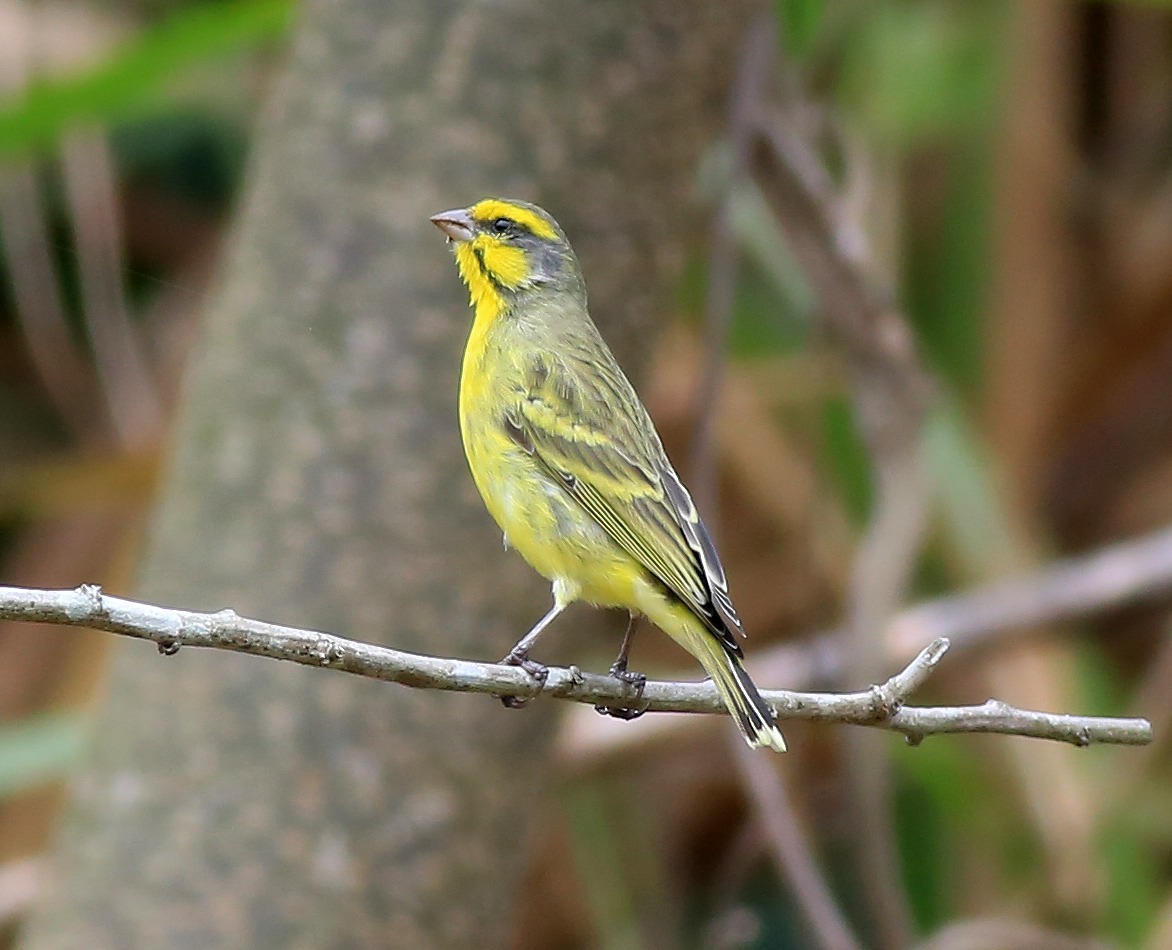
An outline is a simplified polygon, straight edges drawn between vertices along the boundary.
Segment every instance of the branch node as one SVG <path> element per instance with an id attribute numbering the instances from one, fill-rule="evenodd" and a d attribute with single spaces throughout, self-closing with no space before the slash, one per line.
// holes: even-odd
<path id="1" fill-rule="evenodd" d="M 105 609 L 103 601 L 103 594 L 101 586 L 94 584 L 84 584 L 75 589 L 77 594 L 85 599 L 88 603 L 88 609 L 91 614 L 96 617 L 100 617 L 105 615 Z"/>
<path id="2" fill-rule="evenodd" d="M 337 661 L 341 661 L 344 656 L 342 649 L 330 639 L 325 637 L 320 637 L 314 645 L 311 652 L 322 667 L 327 667 Z"/>
<path id="3" fill-rule="evenodd" d="M 889 721 L 899 710 L 903 704 L 903 700 L 890 681 L 881 685 L 872 685 L 869 690 L 872 698 L 874 721 Z"/>

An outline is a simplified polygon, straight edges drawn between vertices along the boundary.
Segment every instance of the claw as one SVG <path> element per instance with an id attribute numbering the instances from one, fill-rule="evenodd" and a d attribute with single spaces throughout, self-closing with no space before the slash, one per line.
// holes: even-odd
<path id="1" fill-rule="evenodd" d="M 641 699 L 643 690 L 647 681 L 646 675 L 628 670 L 625 662 L 616 661 L 609 670 L 610 675 L 630 686 L 634 687 L 636 695 L 636 700 Z"/>
<path id="2" fill-rule="evenodd" d="M 595 711 L 602 715 L 625 721 L 630 721 L 639 718 L 647 711 L 646 707 L 641 708 L 621 707 L 612 707 L 600 704 L 594 706 Z"/>
<path id="3" fill-rule="evenodd" d="M 628 671 L 625 657 L 620 657 L 610 668 L 610 675 L 627 685 L 634 688 L 634 701 L 632 705 L 613 707 L 600 704 L 595 706 L 595 711 L 600 714 L 626 721 L 632 720 L 642 716 L 647 710 L 646 706 L 639 708 L 647 678 L 644 674 Z"/>
<path id="4" fill-rule="evenodd" d="M 527 654 L 512 651 L 501 660 L 502 664 L 520 667 L 536 681 L 539 691 L 543 688 L 548 677 L 549 671 L 548 667 L 533 660 Z M 525 708 L 535 697 L 508 696 L 501 696 L 501 702 L 506 708 L 513 709 Z"/>

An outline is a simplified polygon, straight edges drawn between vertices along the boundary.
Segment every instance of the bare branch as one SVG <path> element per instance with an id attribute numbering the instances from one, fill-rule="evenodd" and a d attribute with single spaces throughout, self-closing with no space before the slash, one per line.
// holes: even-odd
<path id="1" fill-rule="evenodd" d="M 771 10 L 762 13 L 750 24 L 738 58 L 738 68 L 730 99 L 728 137 L 730 157 L 727 179 L 722 185 L 711 228 L 705 301 L 705 358 L 695 397 L 696 414 L 690 479 L 699 511 L 715 511 L 716 489 L 716 454 L 713 450 L 716 414 L 724 379 L 728 340 L 736 294 L 738 253 L 733 233 L 732 210 L 734 193 L 744 185 L 755 112 L 759 111 L 762 91 L 771 70 L 776 43 L 775 20 Z"/>
<path id="2" fill-rule="evenodd" d="M 158 392 L 150 373 L 135 324 L 131 319 L 123 281 L 122 238 L 111 149 L 102 129 L 73 130 L 62 142 L 62 167 L 66 198 L 74 232 L 84 321 L 91 342 L 99 383 L 116 433 L 123 444 L 138 449 L 156 442 L 165 425 Z"/>
<path id="3" fill-rule="evenodd" d="M 906 663 L 922 643 L 938 638 L 948 638 L 952 653 L 991 649 L 1024 631 L 1166 596 L 1172 589 L 1172 528 L 1166 528 L 1050 563 L 1040 569 L 911 605 L 892 618 L 882 638 L 886 664 Z M 756 681 L 786 682 L 797 688 L 814 689 L 839 680 L 845 674 L 849 645 L 841 630 L 831 629 L 756 651 L 748 664 Z M 644 720 L 620 729 L 607 728 L 618 723 L 577 715 L 570 717 L 574 761 L 579 765 L 641 745 L 654 736 L 661 740 L 687 726 L 685 721 L 676 719 Z M 1145 711 L 1149 708 L 1140 697 L 1132 706 Z"/>
<path id="4" fill-rule="evenodd" d="M 868 455 L 875 495 L 866 531 L 854 559 L 847 596 L 848 669 L 854 682 L 868 681 L 883 668 L 883 646 L 875 635 L 898 610 L 917 562 L 926 528 L 931 485 L 923 454 L 921 434 L 931 392 L 930 378 L 920 363 L 909 323 L 896 307 L 891 289 L 873 277 L 874 267 L 861 223 L 847 218 L 844 203 L 822 167 L 811 140 L 790 124 L 763 116 L 757 147 L 753 150 L 760 188 L 788 236 L 791 249 L 820 302 L 820 319 L 847 363 L 856 425 Z M 886 748 L 864 735 L 847 736 L 848 772 L 855 812 L 854 844 L 859 854 L 861 886 L 877 926 L 878 946 L 894 949 L 908 945 L 913 930 L 909 900 L 898 876 L 886 872 L 898 863 L 892 808 L 893 799 Z"/>
<path id="5" fill-rule="evenodd" d="M 616 708 L 636 701 L 630 686 L 609 676 L 584 672 L 575 667 L 552 667 L 542 687 L 518 667 L 410 653 L 333 635 L 239 617 L 231 610 L 208 613 L 171 609 L 106 595 L 95 585 L 84 585 L 74 590 L 47 590 L 0 587 L 0 619 L 87 627 L 155 642 L 162 653 L 171 654 L 183 646 L 212 648 L 285 660 L 309 666 L 329 668 L 411 687 L 529 697 L 539 695 Z M 780 717 L 879 727 L 901 733 L 914 743 L 936 733 L 979 732 L 1029 736 L 1085 746 L 1094 743 L 1141 745 L 1152 741 L 1151 726 L 1146 720 L 1072 716 L 1018 709 L 993 700 L 976 707 L 917 707 L 905 705 L 906 699 L 930 674 L 949 646 L 942 638 L 927 646 L 905 669 L 881 685 L 853 693 L 821 693 L 774 690 L 761 691 Z M 638 705 L 649 711 L 705 713 L 724 713 L 724 706 L 711 682 L 647 682 Z"/>
<path id="6" fill-rule="evenodd" d="M 772 852 L 779 876 L 789 887 L 804 915 L 817 946 L 823 950 L 861 950 L 861 946 L 836 900 L 828 880 L 818 868 L 811 845 L 798 817 L 786 776 L 788 770 L 776 767 L 768 758 L 754 754 L 730 731 L 730 741 L 736 743 L 735 755 L 739 771 L 749 791 L 757 821 Z"/>
<path id="7" fill-rule="evenodd" d="M 1172 527 L 1165 527 L 1153 532 L 1051 563 L 1033 572 L 991 582 L 963 593 L 954 594 L 921 603 L 904 610 L 892 620 L 889 630 L 889 648 L 910 653 L 914 644 L 930 637 L 948 637 L 966 648 L 982 645 L 1009 631 L 1069 620 L 1096 611 L 1109 609 L 1165 594 L 1172 589 Z"/>

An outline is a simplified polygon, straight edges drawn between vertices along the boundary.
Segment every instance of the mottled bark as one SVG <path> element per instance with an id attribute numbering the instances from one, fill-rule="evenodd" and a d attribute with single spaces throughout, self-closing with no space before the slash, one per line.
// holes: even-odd
<path id="1" fill-rule="evenodd" d="M 546 606 L 547 589 L 513 554 L 506 554 L 466 475 L 454 415 L 458 360 L 469 316 L 450 258 L 427 216 L 493 192 L 535 199 L 555 212 L 579 249 L 598 321 L 630 366 L 668 292 L 688 227 L 688 197 L 697 157 L 718 126 L 732 56 L 750 8 L 692 0 L 461 3 L 439 0 L 314 0 L 308 4 L 260 132 L 244 207 L 194 364 L 138 593 L 151 600 L 207 609 L 230 606 L 244 613 L 423 651 L 480 658 L 497 658 Z M 26 935 L 26 948 L 472 946 L 495 943 L 506 925 L 531 810 L 542 793 L 553 705 L 510 714 L 489 699 L 423 692 L 245 657 L 182 652 L 173 659 L 140 645 L 120 648 L 97 729 L 94 761 L 77 783 L 59 849 L 56 887 Z M 585 611 L 565 624 L 599 622 Z"/>

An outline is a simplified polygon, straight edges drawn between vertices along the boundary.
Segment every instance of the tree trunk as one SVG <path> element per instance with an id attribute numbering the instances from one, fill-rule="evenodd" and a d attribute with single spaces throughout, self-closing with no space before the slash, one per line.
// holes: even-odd
<path id="1" fill-rule="evenodd" d="M 499 539 L 466 473 L 454 413 L 459 356 L 470 318 L 452 260 L 427 215 L 493 193 L 535 199 L 555 212 L 579 250 L 599 323 L 628 365 L 672 285 L 688 225 L 688 200 L 698 156 L 718 128 L 731 61 L 751 8 L 701 0 L 456 2 L 435 0 L 316 0 L 308 3 L 258 137 L 245 201 L 191 374 L 137 594 L 172 606 L 216 608 L 428 652 L 479 658 L 499 657 L 547 606 L 548 589 Z M 540 802 L 556 708 L 550 702 L 512 713 L 483 698 L 423 692 L 241 656 L 187 651 L 167 660 L 142 644 L 120 647 L 97 726 L 93 762 L 76 784 L 58 852 L 56 886 L 25 936 L 26 949 L 75 948 L 454 946 L 499 942 L 508 918 L 530 812 Z M 583 609 L 574 620 L 598 626 L 598 617 Z"/>

